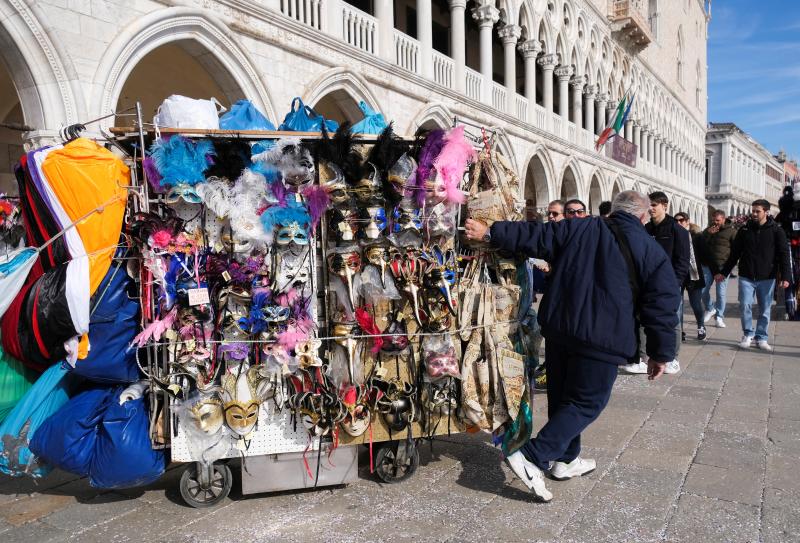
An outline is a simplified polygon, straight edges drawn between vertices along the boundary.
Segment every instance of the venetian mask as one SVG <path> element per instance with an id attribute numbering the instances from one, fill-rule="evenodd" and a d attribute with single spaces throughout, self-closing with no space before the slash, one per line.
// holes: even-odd
<path id="1" fill-rule="evenodd" d="M 368 207 L 366 211 L 368 219 L 368 223 L 366 227 L 363 231 L 364 235 L 367 239 L 374 240 L 380 237 L 386 228 L 387 224 L 387 219 L 385 209 L 382 207 Z"/>
<path id="2" fill-rule="evenodd" d="M 356 307 L 355 298 L 355 294 L 353 286 L 353 277 L 362 270 L 362 262 L 360 254 L 356 251 L 349 251 L 351 252 L 333 254 L 329 256 L 329 270 L 344 280 L 348 290 L 348 294 L 351 307 Z"/>
<path id="3" fill-rule="evenodd" d="M 227 373 L 222 377 L 223 399 L 223 408 L 227 425 L 233 432 L 241 437 L 246 437 L 252 432 L 257 423 L 260 402 L 256 399 L 256 395 L 247 376 L 247 372 L 241 372 L 237 377 L 236 373 Z"/>
<path id="4" fill-rule="evenodd" d="M 321 162 L 319 169 L 319 178 L 320 184 L 328 194 L 332 204 L 335 206 L 339 206 L 348 202 L 350 198 L 347 185 L 345 181 L 344 176 L 340 168 L 333 163 L 325 162 Z"/>
<path id="5" fill-rule="evenodd" d="M 390 264 L 390 269 L 397 285 L 412 304 L 415 320 L 422 326 L 419 307 L 419 291 L 421 279 L 421 262 L 413 256 L 407 255 L 403 256 L 396 254 Z"/>
<path id="6" fill-rule="evenodd" d="M 421 210 L 411 207 L 410 202 L 405 201 L 393 210 L 393 224 L 392 231 L 395 233 L 400 233 L 408 231 L 419 232 L 422 228 Z"/>
<path id="7" fill-rule="evenodd" d="M 382 205 L 384 201 L 380 176 L 375 166 L 371 163 L 367 163 L 368 174 L 355 183 L 354 187 L 351 192 L 354 194 L 358 203 L 365 206 L 376 205 Z"/>
<path id="8" fill-rule="evenodd" d="M 355 213 L 351 210 L 342 210 L 334 209 L 331 215 L 331 219 L 329 225 L 332 234 L 337 242 L 346 242 L 354 240 L 357 232 Z"/>
<path id="9" fill-rule="evenodd" d="M 215 397 L 209 397 L 196 402 L 189 409 L 188 413 L 194 423 L 199 430 L 207 434 L 215 434 L 222 426 L 224 422 L 223 404 L 222 401 Z"/>
<path id="10" fill-rule="evenodd" d="M 186 184 L 177 184 L 169 189 L 165 197 L 166 202 L 169 204 L 173 204 L 177 203 L 181 200 L 191 204 L 198 204 L 202 203 L 202 199 L 192 185 Z"/>
<path id="11" fill-rule="evenodd" d="M 289 186 L 298 189 L 304 188 L 312 183 L 314 179 L 315 167 L 310 152 L 306 148 L 301 145 L 288 145 L 283 148 L 283 154 L 279 166 L 284 182 Z"/>
<path id="12" fill-rule="evenodd" d="M 381 287 L 386 288 L 385 276 L 387 264 L 388 253 L 386 247 L 379 245 L 373 245 L 365 248 L 365 257 L 368 263 L 376 267 L 380 270 L 381 282 Z"/>
<path id="13" fill-rule="evenodd" d="M 416 169 L 416 161 L 407 154 L 403 154 L 391 168 L 388 173 L 388 180 L 392 188 L 396 195 L 402 197 L 404 193 L 407 181 Z"/>
<path id="14" fill-rule="evenodd" d="M 344 348 L 347 356 L 347 365 L 349 381 L 351 383 L 355 382 L 354 376 L 355 352 L 357 344 L 357 340 L 352 337 L 354 331 L 356 327 L 354 323 L 335 323 L 332 329 L 334 337 L 334 341 L 339 345 Z"/>
<path id="15" fill-rule="evenodd" d="M 306 228 L 301 226 L 298 222 L 292 222 L 288 224 L 281 226 L 277 233 L 276 240 L 277 245 L 282 246 L 287 246 L 292 244 L 304 246 L 309 244 L 309 236 Z"/>

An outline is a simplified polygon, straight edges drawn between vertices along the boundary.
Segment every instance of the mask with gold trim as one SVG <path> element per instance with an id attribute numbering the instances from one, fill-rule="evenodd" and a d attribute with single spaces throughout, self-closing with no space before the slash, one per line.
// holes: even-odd
<path id="1" fill-rule="evenodd" d="M 223 409 L 223 402 L 218 398 L 213 396 L 202 399 L 191 405 L 188 411 L 188 413 L 192 421 L 199 430 L 210 435 L 214 434 L 223 426 L 225 419 Z"/>
<path id="2" fill-rule="evenodd" d="M 233 373 L 227 373 L 222 377 L 223 399 L 223 408 L 227 425 L 234 433 L 241 437 L 245 437 L 251 433 L 257 424 L 260 403 L 256 398 L 255 392 L 251 387 L 246 370 L 237 376 Z"/>

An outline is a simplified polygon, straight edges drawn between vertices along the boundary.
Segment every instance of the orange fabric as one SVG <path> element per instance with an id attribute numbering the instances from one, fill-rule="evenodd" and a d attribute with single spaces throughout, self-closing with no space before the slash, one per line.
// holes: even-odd
<path id="1" fill-rule="evenodd" d="M 42 170 L 65 211 L 73 222 L 99 206 L 106 204 L 103 211 L 92 214 L 75 226 L 89 257 L 90 283 L 90 295 L 94 294 L 109 269 L 121 231 L 127 200 L 126 188 L 130 182 L 129 168 L 112 152 L 86 138 L 79 138 L 48 154 L 42 165 Z"/>

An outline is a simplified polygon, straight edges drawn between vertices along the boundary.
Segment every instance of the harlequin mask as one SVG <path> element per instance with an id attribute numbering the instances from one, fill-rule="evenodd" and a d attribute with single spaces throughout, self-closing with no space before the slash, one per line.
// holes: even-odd
<path id="1" fill-rule="evenodd" d="M 432 248 L 430 253 L 426 253 L 422 256 L 429 262 L 423 272 L 423 284 L 426 289 L 438 289 L 445 298 L 449 309 L 454 316 L 456 313 L 456 301 L 452 295 L 451 286 L 455 284 L 455 257 L 453 251 L 449 249 L 445 254 L 437 244 Z"/>
<path id="2" fill-rule="evenodd" d="M 276 242 L 279 246 L 286 246 L 292 244 L 300 245 L 304 246 L 309 244 L 309 239 L 307 229 L 303 227 L 297 222 L 292 222 L 283 226 L 277 231 Z"/>
<path id="3" fill-rule="evenodd" d="M 321 162 L 319 169 L 319 176 L 320 184 L 328 194 L 332 204 L 335 206 L 341 205 L 348 202 L 350 198 L 347 185 L 345 181 L 344 176 L 340 168 L 334 164 L 329 162 Z"/>
<path id="4" fill-rule="evenodd" d="M 419 232 L 422 227 L 422 223 L 420 210 L 409 207 L 406 207 L 402 204 L 393 210 L 393 226 L 392 231 L 395 233 L 399 233 L 409 231 Z"/>
<path id="5" fill-rule="evenodd" d="M 174 204 L 180 201 L 181 199 L 188 203 L 194 204 L 198 204 L 202 203 L 202 199 L 192 185 L 186 184 L 177 184 L 169 189 L 165 197 L 167 204 Z"/>
<path id="6" fill-rule="evenodd" d="M 232 373 L 225 374 L 222 378 L 223 397 L 224 401 L 223 408 L 227 425 L 234 433 L 245 438 L 256 426 L 258 419 L 259 403 L 248 379 L 246 372 L 242 372 L 238 377 Z"/>
<path id="7" fill-rule="evenodd" d="M 349 386 L 341 395 L 344 406 L 347 410 L 347 415 L 341 423 L 342 429 L 348 434 L 355 437 L 362 435 L 369 427 L 371 420 L 371 416 L 370 409 L 363 400 L 363 394 L 360 394 L 360 388 L 355 386 Z"/>
<path id="8" fill-rule="evenodd" d="M 386 228 L 387 224 L 387 219 L 385 209 L 382 207 L 368 207 L 367 209 L 368 223 L 363 232 L 367 239 L 374 240 L 380 237 Z"/>
<path id="9" fill-rule="evenodd" d="M 215 397 L 209 397 L 201 400 L 195 403 L 190 407 L 188 412 L 194 423 L 198 429 L 207 434 L 215 434 L 222 426 L 224 422 L 223 404 L 222 401 Z"/>
<path id="10" fill-rule="evenodd" d="M 355 213 L 351 210 L 342 210 L 334 209 L 331 215 L 331 219 L 329 227 L 336 241 L 341 242 L 353 241 L 356 235 L 357 229 L 355 225 Z"/>

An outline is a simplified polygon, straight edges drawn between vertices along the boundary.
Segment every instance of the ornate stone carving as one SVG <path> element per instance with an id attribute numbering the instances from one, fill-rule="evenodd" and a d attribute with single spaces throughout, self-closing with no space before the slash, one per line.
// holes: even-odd
<path id="1" fill-rule="evenodd" d="M 524 58 L 537 57 L 542 50 L 542 46 L 540 41 L 535 39 L 525 41 L 518 45 L 518 50 L 522 53 Z"/>
<path id="2" fill-rule="evenodd" d="M 572 76 L 575 70 L 570 66 L 560 66 L 555 69 L 554 73 L 558 78 L 559 80 L 568 81 Z"/>
<path id="3" fill-rule="evenodd" d="M 508 24 L 498 29 L 498 35 L 501 39 L 501 41 L 505 44 L 511 43 L 516 44 L 518 40 L 521 35 L 521 27 L 517 25 Z"/>
<path id="4" fill-rule="evenodd" d="M 558 65 L 559 61 L 558 59 L 558 55 L 553 53 L 549 53 L 541 56 L 537 61 L 539 65 L 545 69 L 549 68 L 551 69 Z"/>
<path id="5" fill-rule="evenodd" d="M 586 75 L 576 75 L 570 79 L 569 84 L 577 90 L 581 90 L 586 83 L 587 79 Z"/>
<path id="6" fill-rule="evenodd" d="M 499 19 L 499 10 L 491 4 L 485 4 L 476 8 L 472 11 L 472 15 L 480 27 L 493 26 Z"/>

